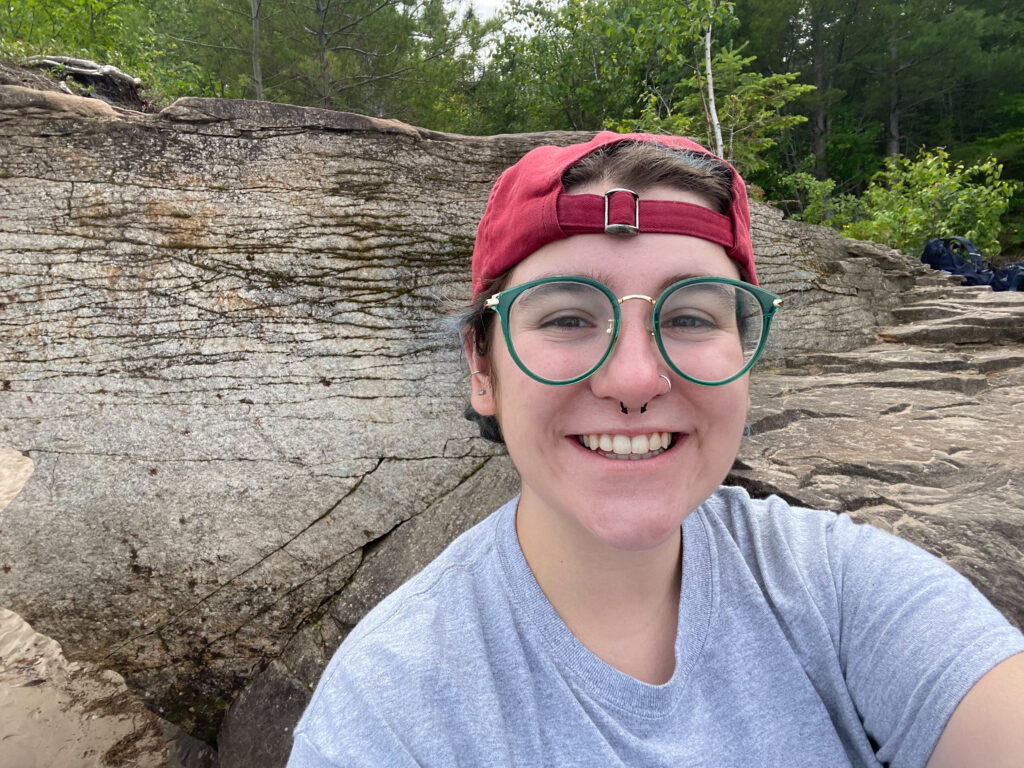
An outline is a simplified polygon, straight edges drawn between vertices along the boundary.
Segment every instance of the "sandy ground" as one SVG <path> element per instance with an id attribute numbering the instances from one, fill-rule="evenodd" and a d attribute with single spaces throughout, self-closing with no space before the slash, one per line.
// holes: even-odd
<path id="1" fill-rule="evenodd" d="M 36 632 L 19 615 L 0 608 L 0 768 L 98 768 L 104 766 L 129 766 L 161 768 L 168 765 L 168 741 L 175 736 L 174 730 L 143 706 L 126 688 L 122 678 L 114 672 L 68 661 L 57 642 Z"/>
<path id="2" fill-rule="evenodd" d="M 0 768 L 178 768 L 184 765 L 211 765 L 210 752 L 144 707 L 140 700 L 130 693 L 118 673 L 89 665 L 67 661 L 58 642 L 37 632 L 17 614 L 0 607 Z M 33 472 L 33 461 L 11 448 L 0 448 L 0 514 L 21 490 Z"/>

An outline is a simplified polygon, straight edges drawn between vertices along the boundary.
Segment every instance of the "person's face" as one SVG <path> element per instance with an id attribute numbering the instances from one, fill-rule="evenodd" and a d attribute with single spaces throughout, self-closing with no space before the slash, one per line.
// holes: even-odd
<path id="1" fill-rule="evenodd" d="M 483 369 L 485 373 L 475 378 L 471 401 L 478 413 L 497 416 L 509 453 L 523 480 L 519 513 L 544 516 L 554 526 L 620 549 L 639 550 L 655 547 L 676 533 L 683 519 L 712 494 L 728 473 L 737 452 L 749 404 L 747 376 L 722 386 L 710 387 L 690 383 L 670 371 L 650 334 L 651 304 L 633 299 L 621 304 L 622 323 L 617 344 L 603 366 L 585 381 L 558 387 L 540 383 L 525 375 L 510 357 L 499 328 L 491 339 L 489 360 L 470 355 L 471 370 Z M 701 239 L 678 235 L 644 234 L 630 238 L 583 234 L 547 244 L 513 268 L 507 288 L 548 275 L 580 275 L 598 279 L 620 296 L 639 294 L 656 297 L 667 285 L 690 276 L 740 277 L 738 269 L 721 246 Z M 671 433 L 671 446 L 662 452 L 649 451 L 630 461 L 583 445 L 580 438 L 620 440 L 655 433 Z M 686 193 L 658 187 L 642 197 L 700 202 Z M 671 392 L 663 396 L 668 387 L 661 374 L 672 380 Z"/>

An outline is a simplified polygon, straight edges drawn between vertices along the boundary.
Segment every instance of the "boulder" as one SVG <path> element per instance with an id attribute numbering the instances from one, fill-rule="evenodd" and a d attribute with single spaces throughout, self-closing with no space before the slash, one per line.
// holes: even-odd
<path id="1" fill-rule="evenodd" d="M 114 669 L 153 710 L 206 742 L 217 740 L 222 765 L 281 765 L 291 729 L 329 655 L 365 611 L 439 552 L 450 540 L 516 492 L 510 461 L 460 417 L 470 386 L 449 316 L 469 295 L 469 253 L 490 186 L 501 170 L 535 145 L 579 141 L 590 134 L 554 133 L 477 137 L 451 135 L 356 115 L 267 103 L 182 99 L 154 116 L 117 109 L 95 100 L 0 84 L 0 445 L 33 462 L 34 471 L 0 516 L 0 601 L 61 642 L 69 658 Z M 1017 625 L 1023 624 L 1020 405 L 1023 400 L 1020 294 L 981 294 L 940 280 L 901 253 L 786 220 L 770 206 L 753 204 L 754 237 L 762 283 L 786 299 L 764 361 L 754 375 L 753 431 L 730 478 L 754 491 L 854 514 L 922 544 L 964 571 Z"/>

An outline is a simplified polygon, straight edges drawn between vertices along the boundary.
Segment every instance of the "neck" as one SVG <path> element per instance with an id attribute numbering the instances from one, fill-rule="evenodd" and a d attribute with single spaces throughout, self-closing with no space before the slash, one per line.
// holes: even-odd
<path id="1" fill-rule="evenodd" d="M 662 683 L 672 678 L 681 574 L 681 530 L 656 546 L 640 551 L 625 551 L 605 544 L 568 516 L 543 511 L 524 490 L 517 512 L 516 526 L 521 549 L 542 591 L 570 630 L 589 650 L 611 666 L 646 682 Z"/>

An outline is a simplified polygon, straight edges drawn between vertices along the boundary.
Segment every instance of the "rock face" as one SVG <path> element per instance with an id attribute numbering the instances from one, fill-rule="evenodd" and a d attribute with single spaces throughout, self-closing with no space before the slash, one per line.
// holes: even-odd
<path id="1" fill-rule="evenodd" d="M 461 417 L 469 381 L 446 316 L 469 292 L 469 257 L 476 223 L 498 172 L 538 143 L 579 141 L 581 133 L 463 138 L 348 114 L 270 104 L 187 99 L 150 116 L 71 96 L 0 84 L 0 445 L 31 458 L 35 471 L 0 516 L 0 601 L 61 642 L 68 657 L 113 668 L 162 716 L 219 745 L 222 766 L 280 765 L 290 742 L 290 731 L 332 650 L 369 607 L 429 561 L 446 543 L 516 492 L 512 465 Z M 759 493 L 776 492 L 798 503 L 845 511 L 887 527 L 937 553 L 966 574 L 1018 625 L 1024 624 L 1021 404 L 1024 400 L 1024 297 L 944 284 L 903 254 L 786 221 L 767 205 L 752 206 L 761 283 L 786 299 L 765 361 L 754 376 L 753 436 L 744 446 L 731 479 Z"/>

